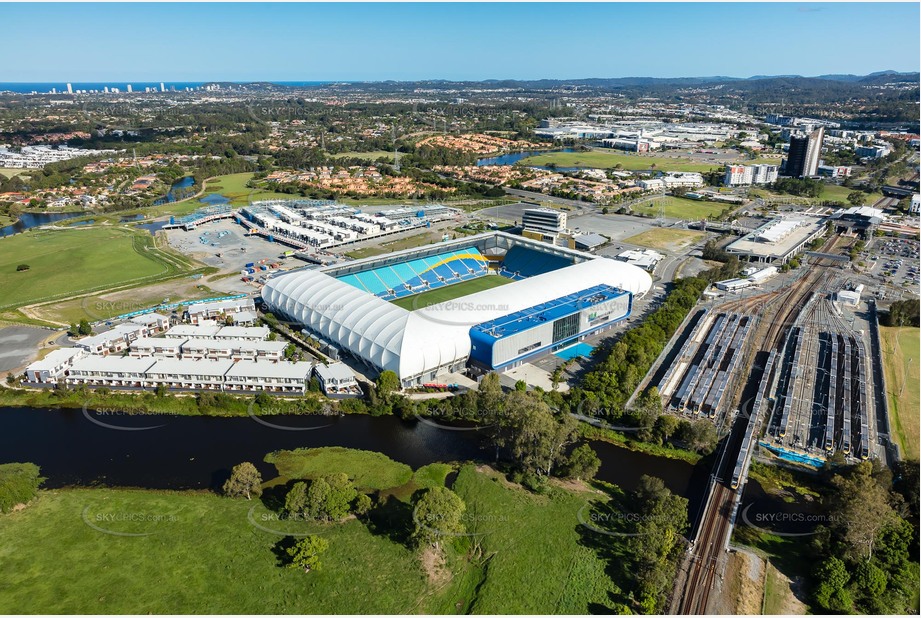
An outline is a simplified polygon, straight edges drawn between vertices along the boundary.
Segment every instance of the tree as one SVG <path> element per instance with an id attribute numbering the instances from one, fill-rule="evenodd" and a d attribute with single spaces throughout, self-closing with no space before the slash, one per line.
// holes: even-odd
<path id="1" fill-rule="evenodd" d="M 466 506 L 460 497 L 452 491 L 444 487 L 432 487 L 421 494 L 414 505 L 413 516 L 414 528 L 413 537 L 419 545 L 430 544 L 438 548 L 442 536 L 455 536 L 463 533 L 465 529 L 463 518 Z"/>
<path id="2" fill-rule="evenodd" d="M 850 596 L 845 587 L 850 579 L 845 563 L 837 557 L 830 557 L 819 565 L 813 575 L 815 581 L 819 582 L 813 593 L 813 597 L 821 608 L 832 611 L 849 611 L 851 604 Z"/>
<path id="3" fill-rule="evenodd" d="M 313 518 L 325 521 L 340 521 L 348 515 L 351 503 L 358 495 L 354 485 L 345 473 L 336 473 L 326 475 L 312 482 L 306 494 L 306 511 Z"/>
<path id="4" fill-rule="evenodd" d="M 583 480 L 591 480 L 597 473 L 600 466 L 601 462 L 594 450 L 587 444 L 582 444 L 574 449 L 568 458 L 567 467 L 567 476 L 570 478 L 575 478 Z"/>
<path id="5" fill-rule="evenodd" d="M 514 386 L 516 391 L 521 392 L 523 392 L 527 391 L 527 383 L 523 380 L 517 380 Z"/>
<path id="6" fill-rule="evenodd" d="M 286 550 L 291 559 L 288 568 L 303 568 L 307 574 L 312 570 L 321 570 L 320 555 L 328 549 L 329 545 L 329 541 L 322 537 L 315 535 L 310 535 L 298 541 L 291 547 Z"/>
<path id="7" fill-rule="evenodd" d="M 90 335 L 92 333 L 92 329 L 90 325 L 86 319 L 82 319 L 79 323 L 78 330 L 78 334 L 82 336 Z"/>
<path id="8" fill-rule="evenodd" d="M 656 419 L 653 431 L 655 436 L 666 442 L 677 430 L 680 424 L 680 420 L 677 416 L 669 414 L 663 414 Z"/>
<path id="9" fill-rule="evenodd" d="M 248 501 L 254 496 L 259 497 L 262 493 L 262 482 L 261 475 L 252 463 L 248 462 L 244 462 L 235 466 L 232 470 L 230 478 L 224 483 L 223 490 L 226 495 L 230 497 L 245 497 Z"/>
<path id="10" fill-rule="evenodd" d="M 555 465 L 562 459 L 564 447 L 574 441 L 577 431 L 577 421 L 567 414 L 560 419 L 555 418 L 546 403 L 537 397 L 525 392 L 514 391 L 507 396 L 505 414 L 501 420 L 507 443 L 515 460 L 523 470 L 550 477 Z"/>
<path id="11" fill-rule="evenodd" d="M 356 516 L 362 516 L 368 513 L 373 506 L 371 498 L 367 494 L 359 493 L 354 503 L 353 510 Z"/>
<path id="12" fill-rule="evenodd" d="M 285 510 L 289 516 L 294 516 L 305 515 L 307 511 L 307 483 L 300 481 L 293 485 L 286 495 L 285 500 Z"/>
<path id="13" fill-rule="evenodd" d="M 19 264 L 16 269 L 17 272 L 26 271 L 30 269 L 30 266 L 27 264 Z"/>
<path id="14" fill-rule="evenodd" d="M 896 515 L 889 503 L 889 491 L 874 474 L 874 465 L 868 461 L 864 461 L 840 474 L 836 474 L 831 481 L 834 491 L 831 500 L 831 511 L 838 516 L 832 523 L 832 528 L 845 545 L 845 557 L 857 561 L 868 561 L 872 558 L 874 546 L 883 528 L 895 521 Z"/>
<path id="15" fill-rule="evenodd" d="M 863 192 L 859 191 L 852 191 L 847 196 L 847 200 L 851 205 L 855 206 L 859 206 L 863 204 L 866 196 Z"/>
<path id="16" fill-rule="evenodd" d="M 385 399 L 392 393 L 400 391 L 401 385 L 400 380 L 397 374 L 391 370 L 386 370 L 381 372 L 376 381 L 376 389 L 378 394 Z"/>
<path id="17" fill-rule="evenodd" d="M 273 404 L 275 399 L 272 395 L 265 391 L 260 391 L 256 396 L 254 401 L 257 406 L 261 409 L 267 408 Z"/>

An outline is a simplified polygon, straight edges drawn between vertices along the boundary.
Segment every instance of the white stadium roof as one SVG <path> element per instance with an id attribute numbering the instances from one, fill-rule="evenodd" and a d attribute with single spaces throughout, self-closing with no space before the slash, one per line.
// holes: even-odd
<path id="1" fill-rule="evenodd" d="M 426 380 L 429 373 L 466 359 L 470 353 L 470 328 L 475 325 L 601 284 L 608 284 L 639 295 L 649 291 L 652 282 L 649 275 L 640 268 L 608 258 L 597 258 L 414 311 L 409 311 L 316 270 L 303 270 L 274 277 L 263 287 L 262 296 L 268 305 L 302 324 L 332 342 L 384 370 L 393 370 L 402 380 L 421 375 Z"/>

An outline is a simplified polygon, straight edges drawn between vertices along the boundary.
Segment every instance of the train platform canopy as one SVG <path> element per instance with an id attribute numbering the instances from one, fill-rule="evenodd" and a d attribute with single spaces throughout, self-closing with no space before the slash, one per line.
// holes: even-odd
<path id="1" fill-rule="evenodd" d="M 776 261 L 785 262 L 824 231 L 824 219 L 816 216 L 799 215 L 795 217 L 782 217 L 774 219 L 752 232 L 729 244 L 726 248 L 727 252 L 746 257 L 753 261 L 768 262 Z"/>

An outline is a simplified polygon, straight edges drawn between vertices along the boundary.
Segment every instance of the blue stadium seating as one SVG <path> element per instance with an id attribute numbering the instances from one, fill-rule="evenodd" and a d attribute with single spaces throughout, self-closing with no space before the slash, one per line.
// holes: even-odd
<path id="1" fill-rule="evenodd" d="M 563 257 L 552 255 L 521 246 L 515 246 L 508 251 L 503 260 L 502 267 L 507 273 L 513 274 L 512 278 L 525 278 L 548 272 L 572 265 L 572 260 Z"/>
<path id="2" fill-rule="evenodd" d="M 475 247 L 471 247 L 388 266 L 339 277 L 342 281 L 387 300 L 401 297 L 475 278 L 487 274 L 487 262 Z"/>

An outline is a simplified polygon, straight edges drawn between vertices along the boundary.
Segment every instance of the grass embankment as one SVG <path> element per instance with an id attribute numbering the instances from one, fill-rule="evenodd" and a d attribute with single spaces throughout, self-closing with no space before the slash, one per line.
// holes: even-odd
<path id="1" fill-rule="evenodd" d="M 11 389 L 0 385 L 0 406 L 79 409 L 86 405 L 88 410 L 116 410 L 129 414 L 159 414 L 172 415 L 236 417 L 248 415 L 253 398 L 244 396 L 236 397 L 224 394 L 217 394 L 212 398 L 200 398 L 191 393 L 181 394 L 168 393 L 160 398 L 152 392 L 135 392 L 113 391 L 106 394 L 100 394 L 88 389 L 53 390 L 49 389 Z M 275 398 L 265 409 L 253 404 L 252 414 L 316 414 L 321 413 L 325 399 L 317 393 L 309 393 L 301 397 L 290 399 Z"/>
<path id="2" fill-rule="evenodd" d="M 37 229 L 0 240 L 0 287 L 3 291 L 0 309 L 9 309 L 29 304 L 50 301 L 105 289 L 146 284 L 191 272 L 195 266 L 190 260 L 174 252 L 157 248 L 154 239 L 148 234 L 120 228 L 104 227 L 91 227 L 83 229 L 69 229 L 61 230 Z M 16 271 L 18 264 L 26 264 L 30 269 L 23 271 Z"/>
<path id="3" fill-rule="evenodd" d="M 109 489 L 73 489 L 42 492 L 36 504 L 0 519 L 0 590 L 0 611 L 7 613 L 271 613 L 332 614 L 489 613 L 584 614 L 610 603 L 609 593 L 618 591 L 605 572 L 606 563 L 582 537 L 577 515 L 589 494 L 554 488 L 545 495 L 535 495 L 508 484 L 499 474 L 463 465 L 452 487 L 467 504 L 467 536 L 446 542 L 445 564 L 432 568 L 406 540 L 412 516 L 409 495 L 393 493 L 372 509 L 366 522 L 352 518 L 336 525 L 280 519 L 275 509 L 280 492 L 268 489 L 260 502 L 226 498 L 200 492 L 163 492 Z M 312 464 L 339 465 L 371 483 L 383 486 L 407 476 L 389 477 L 377 469 L 402 470 L 401 465 L 368 452 L 319 450 L 300 472 L 318 474 Z M 329 542 L 321 570 L 308 573 L 281 567 L 280 548 L 295 534 L 322 534 Z M 409 482 L 441 483 L 451 466 L 436 464 L 418 470 Z M 47 539 L 54 539 L 55 551 L 47 551 Z"/>
<path id="4" fill-rule="evenodd" d="M 653 248 L 677 252 L 682 251 L 696 244 L 706 237 L 706 232 L 666 228 L 654 228 L 633 236 L 624 240 L 624 242 Z"/>
<path id="5" fill-rule="evenodd" d="M 921 409 L 921 377 L 918 372 L 921 361 L 918 357 L 921 329 L 914 327 L 880 327 L 883 362 L 886 380 L 891 429 L 904 457 L 917 460 L 919 456 L 919 434 L 921 430 L 919 426 L 919 409 Z"/>
<path id="6" fill-rule="evenodd" d="M 360 259 L 430 244 L 434 243 L 441 240 L 441 235 L 437 233 L 429 231 L 424 233 L 398 239 L 378 245 L 355 249 L 344 254 L 354 259 Z"/>
<path id="7" fill-rule="evenodd" d="M 658 216 L 660 209 L 664 211 L 664 216 L 673 219 L 696 220 L 715 218 L 734 207 L 734 206 L 726 204 L 668 196 L 662 198 L 648 201 L 631 207 L 631 210 L 638 214 Z"/>
<path id="8" fill-rule="evenodd" d="M 626 434 L 614 430 L 596 427 L 583 422 L 579 426 L 581 436 L 587 440 L 597 440 L 611 443 L 635 451 L 655 456 L 684 461 L 695 466 L 703 456 L 698 453 L 673 447 L 667 444 L 661 445 L 632 438 Z"/>
<path id="9" fill-rule="evenodd" d="M 484 290 L 501 286 L 512 282 L 512 279 L 496 275 L 484 276 L 428 291 L 418 294 L 393 300 L 392 303 L 405 309 L 410 310 L 422 309 L 436 304 L 465 296 Z"/>
<path id="10" fill-rule="evenodd" d="M 687 158 L 658 156 L 623 154 L 594 150 L 592 151 L 570 153 L 562 152 L 553 152 L 526 158 L 519 161 L 517 165 L 530 166 L 546 166 L 554 164 L 558 167 L 612 168 L 619 164 L 626 171 L 642 170 L 649 170 L 653 164 L 658 171 L 678 171 L 703 172 L 718 168 L 722 168 L 724 164 L 714 163 L 700 163 Z"/>
<path id="11" fill-rule="evenodd" d="M 33 173 L 37 170 L 31 170 L 23 168 L 0 168 L 0 174 L 8 178 L 12 178 L 13 176 L 22 175 L 26 176 L 31 172 Z"/>

